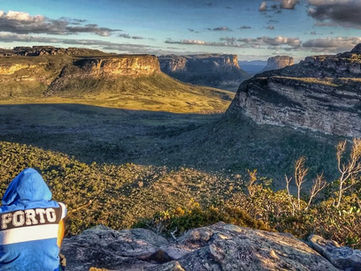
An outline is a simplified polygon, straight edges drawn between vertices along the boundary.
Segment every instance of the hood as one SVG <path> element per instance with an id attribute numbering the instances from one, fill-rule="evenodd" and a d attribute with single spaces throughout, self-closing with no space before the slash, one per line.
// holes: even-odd
<path id="1" fill-rule="evenodd" d="M 16 177 L 13 180 L 9 185 L 6 191 L 2 200 L 2 205 L 5 206 L 11 205 L 18 202 L 41 201 L 50 201 L 52 197 L 52 194 L 45 182 L 39 173 L 35 169 L 29 168 L 24 170 Z"/>

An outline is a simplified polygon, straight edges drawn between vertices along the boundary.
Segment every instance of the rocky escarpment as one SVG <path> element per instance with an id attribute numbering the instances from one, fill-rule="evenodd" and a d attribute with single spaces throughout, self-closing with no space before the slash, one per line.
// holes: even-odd
<path id="1" fill-rule="evenodd" d="M 111 55 L 101 51 L 92 49 L 80 48 L 59 48 L 51 46 L 34 46 L 30 47 L 15 47 L 11 50 L 7 49 L 0 49 L 0 56 L 37 56 L 58 55 L 81 56 L 94 55 Z"/>
<path id="2" fill-rule="evenodd" d="M 96 227 L 86 231 L 80 235 L 65 239 L 62 251 L 67 259 L 67 268 L 74 271 L 87 270 L 91 267 L 104 268 L 112 270 L 151 270 L 156 271 L 177 270 L 181 271 L 206 270 L 222 270 L 226 271 L 241 270 L 259 271 L 272 270 L 291 270 L 328 271 L 339 270 L 305 243 L 288 234 L 269 232 L 240 227 L 220 222 L 211 226 L 191 230 L 176 240 L 168 240 L 147 229 L 136 229 L 117 231 L 104 227 Z"/>
<path id="3" fill-rule="evenodd" d="M 239 67 L 237 55 L 191 55 L 185 56 L 167 55 L 165 56 L 160 56 L 159 58 L 161 69 L 163 72 L 182 81 L 194 84 L 209 86 L 231 90 L 235 90 L 242 81 L 246 78 L 248 78 L 248 74 Z"/>
<path id="4" fill-rule="evenodd" d="M 264 71 L 275 70 L 283 68 L 289 66 L 294 65 L 294 61 L 293 57 L 285 56 L 273 56 L 275 57 L 271 57 L 267 60 L 267 64 L 263 70 Z"/>
<path id="5" fill-rule="evenodd" d="M 90 92 L 101 85 L 109 84 L 117 78 L 128 77 L 151 76 L 160 72 L 159 62 L 157 57 L 149 55 L 113 55 L 94 50 L 85 49 L 69 48 L 65 49 L 46 46 L 36 46 L 32 47 L 17 47 L 12 50 L 1 50 L 2 56 L 0 59 L 0 98 L 4 98 L 26 96 L 42 96 L 45 92 L 48 96 L 58 91 L 69 90 L 76 91 L 80 88 L 87 88 Z"/>
<path id="6" fill-rule="evenodd" d="M 155 56 L 147 55 L 118 55 L 120 56 L 109 57 L 85 58 L 74 61 L 71 65 L 79 69 L 80 73 L 88 75 L 97 77 L 102 76 L 131 76 L 152 75 L 157 72 L 160 72 L 159 63 Z"/>
<path id="7" fill-rule="evenodd" d="M 84 89 L 91 91 L 102 85 L 102 87 L 111 88 L 111 84 L 116 80 L 123 77 L 128 77 L 151 76 L 157 73 L 160 73 L 159 62 L 155 56 L 147 55 L 118 55 L 120 56 L 104 57 L 93 57 L 78 59 L 69 64 L 64 67 L 58 77 L 52 82 L 47 91 L 48 95 L 57 92 L 72 89 L 75 85 L 77 90 Z"/>
<path id="8" fill-rule="evenodd" d="M 351 137 L 361 137 L 361 53 L 357 46 L 353 51 L 331 56 L 316 56 L 308 57 L 298 64 L 279 70 L 270 71 L 259 74 L 241 84 L 235 97 L 227 112 L 231 116 L 240 113 L 249 117 L 257 123 L 284 126 L 289 126 L 295 128 L 309 129 L 323 133 Z"/>

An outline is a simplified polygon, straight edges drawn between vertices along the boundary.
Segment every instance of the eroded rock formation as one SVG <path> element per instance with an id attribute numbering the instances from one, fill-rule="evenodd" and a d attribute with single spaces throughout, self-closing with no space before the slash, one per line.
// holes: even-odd
<path id="1" fill-rule="evenodd" d="M 178 270 L 192 271 L 197 270 L 222 270 L 226 271 L 241 270 L 259 271 L 270 270 L 293 270 L 328 271 L 338 270 L 333 265 L 303 242 L 288 234 L 269 232 L 240 227 L 220 222 L 211 226 L 194 229 L 186 233 L 175 241 L 165 239 L 146 229 L 136 229 L 116 231 L 103 227 L 95 227 L 76 236 L 64 240 L 63 252 L 67 258 L 68 269 L 74 271 L 87 270 L 91 267 L 102 268 L 113 270 L 151 270 L 155 271 Z"/>
<path id="2" fill-rule="evenodd" d="M 264 67 L 264 71 L 275 70 L 280 69 L 285 67 L 290 66 L 294 64 L 294 60 L 292 57 L 286 56 L 273 56 L 275 57 L 271 57 L 267 60 L 267 64 L 265 68 Z"/>
<path id="3" fill-rule="evenodd" d="M 147 55 L 119 55 L 121 56 L 108 57 L 86 58 L 74 61 L 72 65 L 79 69 L 79 72 L 87 74 L 93 76 L 133 76 L 148 75 L 152 75 L 157 72 L 160 72 L 159 63 L 155 56 Z"/>
<path id="4" fill-rule="evenodd" d="M 361 51 L 355 49 L 351 52 L 330 56 L 317 56 L 309 57 L 297 64 L 283 69 L 270 71 L 259 74 L 241 84 L 235 97 L 227 112 L 230 115 L 236 115 L 240 113 L 247 116 L 259 124 L 267 124 L 306 129 L 328 134 L 351 137 L 361 137 Z"/>
<path id="5" fill-rule="evenodd" d="M 159 57 L 160 65 L 163 72 L 182 81 L 194 84 L 203 85 L 227 89 L 234 91 L 244 79 L 248 78 L 248 74 L 239 67 L 237 55 L 216 55 L 192 55 L 184 56 L 168 55 Z"/>
<path id="6" fill-rule="evenodd" d="M 0 98 L 27 96 L 40 96 L 45 93 L 48 95 L 57 91 L 61 91 L 65 89 L 71 90 L 76 90 L 84 85 L 91 91 L 93 86 L 99 86 L 101 80 L 110 82 L 115 78 L 125 76 L 129 77 L 146 76 L 151 76 L 160 72 L 159 62 L 156 56 L 148 55 L 117 55 L 104 53 L 96 50 L 72 48 L 57 48 L 49 46 L 35 46 L 33 47 L 16 47 L 12 50 L 0 50 L 1 59 L 0 64 Z"/>

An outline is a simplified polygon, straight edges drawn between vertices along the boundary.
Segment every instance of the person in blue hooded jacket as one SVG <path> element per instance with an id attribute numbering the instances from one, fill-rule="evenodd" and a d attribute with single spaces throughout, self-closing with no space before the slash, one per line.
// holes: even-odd
<path id="1" fill-rule="evenodd" d="M 64 204 L 52 200 L 52 194 L 48 187 L 39 173 L 33 169 L 29 168 L 22 171 L 9 185 L 3 197 L 0 209 L 0 270 L 3 271 L 55 271 L 62 270 L 59 261 L 59 252 L 64 232 L 64 219 L 66 215 L 66 208 Z"/>

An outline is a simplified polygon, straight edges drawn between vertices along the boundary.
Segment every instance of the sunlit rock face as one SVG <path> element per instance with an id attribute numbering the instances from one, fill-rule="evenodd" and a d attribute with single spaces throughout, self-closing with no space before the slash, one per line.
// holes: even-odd
<path id="1" fill-rule="evenodd" d="M 11 75 L 20 70 L 27 69 L 33 69 L 37 67 L 36 65 L 24 64 L 0 64 L 0 75 Z"/>
<path id="2" fill-rule="evenodd" d="M 73 65 L 79 68 L 79 72 L 94 76 L 131 76 L 152 75 L 157 72 L 160 72 L 159 61 L 155 56 L 147 55 L 121 55 L 123 56 L 109 57 L 85 58 L 74 62 Z"/>
<path id="3" fill-rule="evenodd" d="M 205 55 L 194 55 L 180 56 L 172 55 L 160 56 L 159 58 L 161 70 L 165 73 L 182 81 L 200 85 L 204 85 L 213 87 L 229 89 L 230 90 L 236 90 L 240 82 L 249 77 L 248 74 L 239 67 L 237 55 L 203 54 Z"/>
<path id="4" fill-rule="evenodd" d="M 34 46 L 32 47 L 16 47 L 13 49 L 0 49 L 0 98 L 27 96 L 36 97 L 34 96 L 50 95 L 56 92 L 67 90 L 75 90 L 80 87 L 87 88 L 91 91 L 103 84 L 111 84 L 111 82 L 122 77 L 130 77 L 134 78 L 142 76 L 151 76 L 161 72 L 158 57 L 150 55 L 120 55 L 105 53 L 97 50 L 78 48 L 57 48 L 50 46 Z"/>
<path id="5" fill-rule="evenodd" d="M 274 56 L 276 57 L 271 57 L 267 60 L 267 64 L 265 68 L 264 67 L 264 71 L 275 70 L 280 69 L 285 67 L 290 66 L 294 64 L 294 60 L 292 57 L 286 56 Z"/>
<path id="6" fill-rule="evenodd" d="M 297 128 L 308 129 L 327 134 L 350 137 L 361 137 L 361 53 L 359 44 L 353 51 L 331 56 L 316 56 L 308 57 L 298 64 L 278 70 L 273 70 L 259 74 L 241 84 L 234 99 L 227 112 L 228 115 L 235 116 L 240 113 L 247 116 L 259 124 L 267 124 Z"/>
<path id="7" fill-rule="evenodd" d="M 119 55 L 115 56 L 108 56 L 90 57 L 75 59 L 72 63 L 65 65 L 59 75 L 50 85 L 47 90 L 47 96 L 57 92 L 62 92 L 72 88 L 76 89 L 78 84 L 89 90 L 98 89 L 103 84 L 108 84 L 110 88 L 112 81 L 126 77 L 136 78 L 141 76 L 145 77 L 153 75 L 160 72 L 159 62 L 156 56 L 149 55 Z"/>

